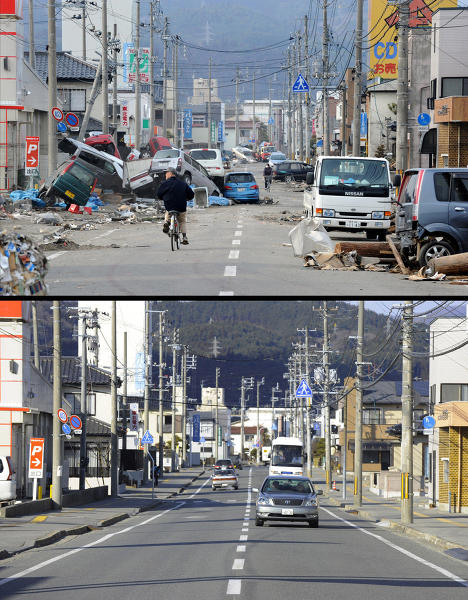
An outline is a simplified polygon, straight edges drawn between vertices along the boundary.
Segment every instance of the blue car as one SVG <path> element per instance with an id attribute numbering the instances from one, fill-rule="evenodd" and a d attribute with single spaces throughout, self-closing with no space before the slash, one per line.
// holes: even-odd
<path id="1" fill-rule="evenodd" d="M 231 199 L 237 203 L 245 202 L 254 203 L 259 203 L 259 189 L 254 176 L 251 172 L 232 172 L 225 176 L 224 195 L 225 197 Z"/>

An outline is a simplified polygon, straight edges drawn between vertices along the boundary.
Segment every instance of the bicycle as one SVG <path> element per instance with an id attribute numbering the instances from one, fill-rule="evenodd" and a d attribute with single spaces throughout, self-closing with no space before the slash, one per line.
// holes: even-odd
<path id="1" fill-rule="evenodd" d="M 168 234 L 170 238 L 171 242 L 171 250 L 179 249 L 180 233 L 179 228 L 178 215 L 178 211 L 170 211 L 169 214 L 170 218 L 170 222 Z"/>

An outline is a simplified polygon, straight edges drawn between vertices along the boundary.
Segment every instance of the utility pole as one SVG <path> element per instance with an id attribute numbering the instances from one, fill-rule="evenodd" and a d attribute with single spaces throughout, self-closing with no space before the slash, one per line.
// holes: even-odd
<path id="1" fill-rule="evenodd" d="M 60 302 L 55 300 L 53 303 L 53 338 L 54 342 L 53 347 L 53 437 L 52 454 L 53 458 L 52 473 L 52 499 L 54 509 L 59 510 L 62 508 L 62 484 L 63 456 L 61 430 L 61 424 L 57 416 L 57 412 L 61 408 L 62 400 L 61 352 L 61 319 Z"/>
<path id="2" fill-rule="evenodd" d="M 212 59 L 210 55 L 209 62 L 209 69 L 208 92 L 208 146 L 209 150 L 212 146 L 211 135 L 211 117 L 212 91 L 211 93 L 212 85 Z"/>
<path id="3" fill-rule="evenodd" d="M 254 147 L 258 147 L 258 143 L 256 129 L 256 90 L 255 71 L 253 71 L 252 87 L 253 97 L 253 115 L 252 119 L 253 127 L 252 138 L 254 141 Z"/>
<path id="4" fill-rule="evenodd" d="M 127 437 L 127 385 L 128 381 L 127 358 L 127 333 L 125 330 L 124 334 L 123 349 L 123 371 L 122 394 L 122 406 L 123 404 L 122 413 L 123 414 L 122 421 L 123 434 L 122 445 L 122 449 L 126 451 Z"/>
<path id="5" fill-rule="evenodd" d="M 236 148 L 239 144 L 239 67 L 237 67 L 236 70 L 236 99 L 235 122 L 235 142 Z"/>
<path id="6" fill-rule="evenodd" d="M 103 102 L 102 125 L 103 134 L 109 134 L 109 102 L 108 83 L 109 85 L 108 76 L 108 41 L 107 18 L 107 0 L 102 0 L 102 59 L 103 63 L 102 70 L 102 90 Z"/>
<path id="7" fill-rule="evenodd" d="M 82 16 L 82 55 L 83 61 L 86 61 L 86 7 L 86 0 L 81 0 L 82 6 L 82 13 L 81 18 Z"/>
<path id="8" fill-rule="evenodd" d="M 354 463 L 354 506 L 359 508 L 362 504 L 362 396 L 363 398 L 362 387 L 363 345 L 364 329 L 364 301 L 359 301 L 358 314 L 358 326 L 357 349 L 356 357 L 357 375 L 355 398 L 355 440 Z"/>
<path id="9" fill-rule="evenodd" d="M 34 365 L 38 371 L 40 369 L 40 360 L 39 347 L 38 330 L 37 309 L 37 305 L 36 301 L 32 301 L 32 308 L 33 330 L 33 338 L 34 360 Z"/>
<path id="10" fill-rule="evenodd" d="M 323 357 L 324 379 L 323 395 L 324 399 L 324 409 L 325 423 L 324 427 L 325 431 L 325 450 L 326 472 L 326 484 L 330 490 L 332 486 L 331 448 L 330 412 L 329 389 L 329 343 L 328 320 L 328 305 L 327 301 L 323 301 Z"/>
<path id="11" fill-rule="evenodd" d="M 53 107 L 57 106 L 57 99 L 56 52 L 56 0 L 48 0 L 48 102 L 49 106 L 48 121 L 48 174 L 51 175 L 57 167 L 57 151 L 56 132 L 57 123 L 53 116 L 51 111 Z"/>
<path id="12" fill-rule="evenodd" d="M 347 145 L 347 125 L 346 121 L 347 109 L 347 87 L 344 81 L 341 87 L 342 95 L 342 112 L 341 135 L 342 142 L 341 151 L 341 155 L 346 157 Z"/>
<path id="13" fill-rule="evenodd" d="M 408 133 L 408 40 L 410 4 L 409 0 L 401 0 L 398 4 L 399 10 L 398 35 L 398 67 L 397 90 L 397 109 L 396 152 L 396 168 L 397 172 L 404 172 L 408 167 L 408 143 L 407 139 Z"/>
<path id="14" fill-rule="evenodd" d="M 82 346 L 81 353 L 81 409 L 82 431 L 80 439 L 80 468 L 79 489 L 84 491 L 86 482 L 86 473 L 88 460 L 87 457 L 87 442 L 86 438 L 87 426 L 87 318 L 84 313 L 82 316 L 82 329 L 81 342 Z"/>
<path id="15" fill-rule="evenodd" d="M 357 20 L 356 27 L 355 50 L 356 63 L 355 66 L 354 92 L 353 99 L 353 118 L 352 155 L 358 157 L 360 156 L 360 136 L 361 102 L 361 90 L 362 68 L 362 41 L 363 19 L 363 0 L 357 0 Z"/>
<path id="16" fill-rule="evenodd" d="M 322 47 L 322 66 L 323 86 L 322 91 L 323 113 L 323 156 L 330 156 L 330 142 L 329 119 L 328 94 L 327 92 L 328 82 L 328 70 L 329 66 L 328 49 L 328 35 L 327 12 L 327 0 L 323 0 L 323 24 Z M 331 486 L 331 481 L 329 483 Z"/>
<path id="17" fill-rule="evenodd" d="M 116 328 L 116 303 L 115 299 L 112 303 L 111 330 L 112 363 L 111 376 L 111 491 L 111 496 L 116 497 L 118 492 L 118 446 L 117 423 L 117 351 Z"/>
<path id="18" fill-rule="evenodd" d="M 287 143 L 288 147 L 288 156 L 292 159 L 292 90 L 292 81 L 291 58 L 291 49 L 292 48 L 288 47 L 288 110 L 287 108 L 288 116 Z"/>
<path id="19" fill-rule="evenodd" d="M 311 119 L 310 100 L 310 94 L 308 91 L 306 94 L 306 108 L 305 141 L 306 147 L 305 145 L 306 154 L 305 158 L 307 163 L 310 164 L 310 123 Z M 305 47 L 306 71 L 306 79 L 310 86 L 310 67 L 309 46 L 309 42 L 308 35 L 309 37 L 308 24 L 308 15 L 304 15 Z"/>
<path id="20" fill-rule="evenodd" d="M 307 462 L 307 470 L 306 474 L 309 479 L 312 475 L 311 446 L 311 425 L 310 414 L 312 397 L 308 397 L 306 400 L 306 440 Z M 310 375 L 309 372 L 309 332 L 306 325 L 305 332 L 305 369 L 306 381 L 308 385 L 310 385 L 309 380 Z"/>
<path id="21" fill-rule="evenodd" d="M 159 380 L 158 384 L 159 398 L 159 461 L 158 463 L 162 473 L 163 464 L 164 438 L 163 439 L 164 427 L 163 395 L 163 324 L 164 312 L 160 310 L 159 315 Z"/>
<path id="22" fill-rule="evenodd" d="M 412 374 L 413 370 L 413 360 L 411 354 L 413 350 L 413 306 L 412 301 L 407 300 L 404 305 L 403 320 L 403 328 L 402 351 L 403 355 L 402 364 L 402 424 L 401 447 L 401 524 L 409 524 L 413 522 L 413 378 Z"/>
<path id="23" fill-rule="evenodd" d="M 150 104 L 149 127 L 149 137 L 151 138 L 154 134 L 155 109 L 154 94 L 154 24 L 154 7 L 155 3 L 151 0 L 150 7 L 150 48 L 149 67 L 150 89 Z"/>
<path id="24" fill-rule="evenodd" d="M 275 391 L 278 391 L 278 383 L 277 386 L 271 388 L 272 393 L 271 397 L 272 407 L 272 439 L 274 439 L 279 436 L 278 435 L 278 427 L 276 424 L 276 429 L 274 429 L 275 421 L 275 405 L 277 400 L 275 396 Z"/>
<path id="25" fill-rule="evenodd" d="M 179 142 L 178 144 L 179 136 L 178 106 L 179 105 L 178 98 L 178 36 L 175 36 L 175 40 L 173 49 L 174 55 L 174 71 L 173 76 L 174 100 L 173 98 L 174 106 L 174 137 L 177 149 L 179 146 Z"/>
<path id="26" fill-rule="evenodd" d="M 244 432 L 244 423 L 245 417 L 244 419 L 245 401 L 245 383 L 244 378 L 242 375 L 241 384 L 241 442 L 240 446 L 241 450 L 241 461 L 245 460 L 244 459 L 244 439 L 245 441 Z"/>
<path id="27" fill-rule="evenodd" d="M 182 362 L 182 402 L 183 400 L 182 409 L 182 424 L 181 428 L 182 432 L 182 457 L 183 465 L 186 466 L 186 461 L 187 455 L 186 450 L 186 434 L 187 412 L 187 347 L 185 344 L 183 347 Z"/>
<path id="28" fill-rule="evenodd" d="M 114 23 L 113 32 L 113 58 L 114 66 L 113 81 L 112 104 L 112 119 L 114 131 L 113 130 L 114 140 L 115 144 L 117 144 L 117 131 L 118 127 L 117 116 L 117 99 L 118 83 L 117 78 L 118 74 L 117 63 L 118 58 L 117 45 L 117 25 L 118 24 Z"/>
<path id="29" fill-rule="evenodd" d="M 272 114 L 272 93 L 271 78 L 269 81 L 269 99 L 268 120 L 268 131 L 269 139 L 270 143 L 273 143 L 272 134 L 272 130 L 273 130 L 271 122 Z"/>
<path id="30" fill-rule="evenodd" d="M 35 69 L 35 51 L 34 30 L 34 9 L 33 0 L 29 0 L 29 61 L 32 69 Z"/>
<path id="31" fill-rule="evenodd" d="M 348 440 L 348 410 L 347 412 L 348 395 L 346 394 L 344 398 L 343 415 L 344 430 L 343 431 L 342 459 L 343 471 L 343 477 L 342 494 L 343 500 L 347 500 L 347 454 Z"/>
<path id="32" fill-rule="evenodd" d="M 150 388 L 151 372 L 152 360 L 150 340 L 151 335 L 150 322 L 150 301 L 146 300 L 145 303 L 145 329 L 144 333 L 145 339 L 145 348 L 144 352 L 145 358 L 145 376 L 144 399 L 144 432 L 149 431 L 149 404 Z M 145 462 L 144 481 L 148 481 L 149 477 L 148 472 L 150 464 L 148 459 L 145 456 Z"/>
<path id="33" fill-rule="evenodd" d="M 177 329 L 174 328 L 173 332 L 172 357 L 172 408 L 171 431 L 171 435 L 172 465 L 171 470 L 174 471 L 175 467 L 174 463 L 176 442 L 176 389 L 177 367 L 177 340 L 178 334 Z"/>
<path id="34" fill-rule="evenodd" d="M 216 432 L 214 437 L 215 441 L 215 461 L 219 460 L 218 459 L 218 448 L 219 442 L 218 438 L 219 416 L 218 409 L 219 411 L 218 389 L 220 369 L 216 367 L 216 388 L 215 386 L 216 394 L 216 401 L 215 424 L 215 430 Z"/>
<path id="35" fill-rule="evenodd" d="M 163 39 L 163 104 L 163 136 L 167 138 L 167 71 L 168 49 L 168 19 L 166 16 L 164 20 Z"/>
<path id="36" fill-rule="evenodd" d="M 298 101 L 299 109 L 299 158 L 301 162 L 304 160 L 304 134 L 303 111 L 303 105 L 304 101 L 303 94 L 300 92 Z M 301 34 L 298 32 L 297 47 L 298 70 L 302 72 L 302 49 Z"/>
<path id="37" fill-rule="evenodd" d="M 135 56 L 136 64 L 135 97 L 135 148 L 139 150 L 141 143 L 141 94 L 140 71 L 140 0 L 136 0 L 136 23 Z M 103 79 L 106 75 L 103 71 Z"/>
<path id="38" fill-rule="evenodd" d="M 261 463 L 261 453 L 260 430 L 260 422 L 259 411 L 260 403 L 259 405 L 260 395 L 260 386 L 264 384 L 264 378 L 260 379 L 262 380 L 257 381 L 256 386 L 257 384 L 257 444 L 258 442 L 257 450 L 256 463 L 259 467 Z"/>
<path id="39" fill-rule="evenodd" d="M 79 134 L 79 139 L 83 139 L 85 134 L 87 130 L 92 108 L 99 93 L 100 88 L 101 84 L 102 66 L 103 61 L 101 56 L 96 73 L 92 88 L 88 98 L 87 103 L 85 114 L 82 121 Z"/>

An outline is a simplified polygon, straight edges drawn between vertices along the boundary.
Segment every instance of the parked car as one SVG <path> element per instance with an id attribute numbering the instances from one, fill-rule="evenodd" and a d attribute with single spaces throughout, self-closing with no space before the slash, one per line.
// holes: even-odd
<path id="1" fill-rule="evenodd" d="M 314 166 L 309 164 L 297 161 L 285 161 L 276 164 L 273 168 L 273 179 L 279 181 L 293 182 L 294 181 L 305 181 L 308 172 L 314 172 Z"/>
<path id="2" fill-rule="evenodd" d="M 231 199 L 236 203 L 240 203 L 244 202 L 255 203 L 259 203 L 259 187 L 257 184 L 253 173 L 241 171 L 239 172 L 233 172 L 226 175 L 224 185 L 224 196 Z"/>
<path id="3" fill-rule="evenodd" d="M 123 161 L 115 156 L 95 149 L 95 148 L 72 138 L 65 138 L 59 141 L 58 146 L 59 150 L 70 155 L 72 159 L 78 158 L 85 163 L 90 170 L 96 174 L 100 186 L 104 189 L 110 189 L 116 192 L 123 192 Z"/>
<path id="4" fill-rule="evenodd" d="M 197 187 L 206 187 L 208 190 L 208 195 L 215 196 L 221 195 L 220 189 L 212 180 L 203 166 L 182 150 L 171 148 L 156 152 L 151 162 L 150 172 L 154 177 L 159 176 L 170 168 L 174 168 L 180 176 L 189 185 L 193 184 Z"/>
<path id="5" fill-rule="evenodd" d="M 224 165 L 221 150 L 217 149 L 191 149 L 188 153 L 191 157 L 199 162 L 207 171 L 211 178 L 224 177 L 225 173 Z"/>
<path id="6" fill-rule="evenodd" d="M 84 206 L 88 201 L 89 197 L 97 183 L 98 179 L 95 172 L 89 168 L 87 164 L 79 159 L 75 159 L 71 161 L 63 164 L 49 177 L 45 181 L 39 189 L 39 197 L 43 199 L 57 196 L 63 199 L 67 205 L 74 204 L 80 206 Z"/>
<path id="7" fill-rule="evenodd" d="M 422 168 L 405 171 L 402 183 L 396 175 L 394 185 L 401 184 L 398 198 L 395 225 L 401 253 L 406 263 L 418 262 L 420 266 L 425 266 L 431 258 L 450 255 L 468 251 L 468 168 Z"/>
<path id="8" fill-rule="evenodd" d="M 287 158 L 285 154 L 280 152 L 272 152 L 268 160 L 268 164 L 273 168 L 275 165 L 280 163 L 286 160 Z"/>
<path id="9" fill-rule="evenodd" d="M 319 524 L 318 503 L 317 496 L 322 494 L 323 490 L 316 490 L 310 480 L 303 476 L 268 476 L 264 481 L 260 490 L 253 487 L 253 491 L 258 493 L 256 504 L 256 516 L 255 525 L 262 526 L 267 521 L 305 521 L 312 527 L 317 528 Z"/>
<path id="10" fill-rule="evenodd" d="M 220 469 L 213 472 L 211 479 L 212 490 L 214 491 L 219 488 L 224 488 L 231 487 L 236 490 L 238 489 L 238 478 L 236 473 L 234 469 Z"/>
<path id="11" fill-rule="evenodd" d="M 215 470 L 226 469 L 234 469 L 234 467 L 233 462 L 229 459 L 219 459 L 213 466 L 214 471 Z"/>
<path id="12" fill-rule="evenodd" d="M 2 502 L 16 499 L 16 480 L 12 462 L 10 456 L 0 455 L 0 501 Z"/>

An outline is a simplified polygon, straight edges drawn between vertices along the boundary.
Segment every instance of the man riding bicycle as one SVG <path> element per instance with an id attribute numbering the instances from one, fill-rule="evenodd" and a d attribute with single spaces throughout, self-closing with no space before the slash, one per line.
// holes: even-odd
<path id="1" fill-rule="evenodd" d="M 271 186 L 272 178 L 272 174 L 273 172 L 271 167 L 267 164 L 264 169 L 263 174 L 265 181 L 265 190 L 269 189 Z"/>
<path id="2" fill-rule="evenodd" d="M 186 183 L 177 177 L 177 171 L 171 167 L 166 173 L 166 180 L 158 187 L 157 197 L 164 202 L 165 210 L 165 221 L 163 227 L 163 233 L 168 233 L 170 224 L 170 218 L 169 211 L 178 211 L 178 220 L 180 227 L 180 231 L 183 238 L 181 244 L 189 244 L 186 233 L 186 220 L 187 200 L 194 199 L 194 192 Z"/>

